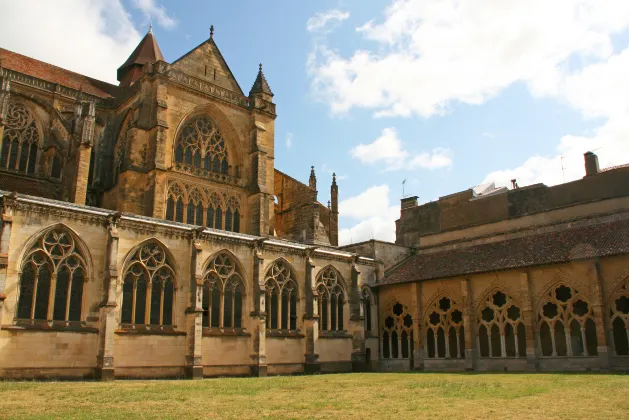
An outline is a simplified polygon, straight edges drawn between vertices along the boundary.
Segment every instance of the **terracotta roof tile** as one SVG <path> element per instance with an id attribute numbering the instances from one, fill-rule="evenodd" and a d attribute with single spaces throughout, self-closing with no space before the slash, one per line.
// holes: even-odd
<path id="1" fill-rule="evenodd" d="M 29 57 L 4 49 L 0 48 L 0 60 L 2 60 L 2 67 L 32 76 L 41 79 L 77 90 L 82 89 L 83 92 L 103 98 L 108 98 L 114 96 L 118 88 L 117 86 L 82 75 Z"/>
<path id="2" fill-rule="evenodd" d="M 421 253 L 409 258 L 386 274 L 385 279 L 379 284 L 393 284 L 443 278 L 551 264 L 565 263 L 575 260 L 624 254 L 629 254 L 629 219 L 611 222 L 524 237 L 503 241 L 432 253 Z"/>

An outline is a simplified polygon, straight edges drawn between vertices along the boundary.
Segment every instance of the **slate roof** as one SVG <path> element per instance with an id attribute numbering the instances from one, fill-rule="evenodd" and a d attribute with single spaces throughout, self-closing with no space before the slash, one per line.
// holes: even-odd
<path id="1" fill-rule="evenodd" d="M 482 244 L 431 253 L 421 253 L 411 257 L 387 273 L 380 285 L 394 284 L 498 271 L 550 264 L 555 264 L 596 257 L 603 257 L 629 253 L 629 219 L 610 222 L 529 236 L 492 243 Z"/>
<path id="2" fill-rule="evenodd" d="M 0 48 L 0 59 L 3 68 L 13 70 L 33 77 L 62 85 L 77 90 L 82 89 L 83 92 L 102 98 L 108 98 L 114 96 L 118 89 L 117 86 L 76 73 L 29 57 L 4 49 Z"/>

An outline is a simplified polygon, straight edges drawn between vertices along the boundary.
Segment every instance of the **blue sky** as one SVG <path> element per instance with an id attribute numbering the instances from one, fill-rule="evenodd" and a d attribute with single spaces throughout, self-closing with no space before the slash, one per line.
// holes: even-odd
<path id="1" fill-rule="evenodd" d="M 320 202 L 327 202 L 332 170 L 339 176 L 341 242 L 371 239 L 394 240 L 394 221 L 399 215 L 402 181 L 406 179 L 405 191 L 424 202 L 489 181 L 505 186 L 516 177 L 520 186 L 541 182 L 551 185 L 583 177 L 583 153 L 595 148 L 603 166 L 629 162 L 629 4 L 626 0 L 528 0 L 430 0 L 240 1 L 236 2 L 155 0 L 28 1 L 7 3 L 2 6 L 13 23 L 0 27 L 0 46 L 109 81 L 115 81 L 115 71 L 145 33 L 150 19 L 165 59 L 171 62 L 208 38 L 210 25 L 215 25 L 215 40 L 245 93 L 250 90 L 260 61 L 275 96 L 278 116 L 276 123 L 276 167 L 307 183 L 310 165 L 316 166 Z"/>

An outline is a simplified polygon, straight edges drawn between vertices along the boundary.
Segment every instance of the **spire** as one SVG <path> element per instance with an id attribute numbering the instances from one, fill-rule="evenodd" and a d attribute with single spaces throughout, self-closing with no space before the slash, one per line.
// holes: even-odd
<path id="1" fill-rule="evenodd" d="M 262 63 L 259 66 L 259 71 L 255 81 L 250 91 L 249 96 L 260 93 L 270 95 L 272 98 L 273 94 L 263 73 L 262 68 Z"/>
<path id="2" fill-rule="evenodd" d="M 152 22 L 147 33 L 123 65 L 117 70 L 117 79 L 121 82 L 121 86 L 129 86 L 135 82 L 141 75 L 141 70 L 143 65 L 150 62 L 161 61 L 165 61 L 163 56 L 152 31 Z"/>
<path id="3" fill-rule="evenodd" d="M 337 186 L 336 181 L 336 175 L 334 172 L 333 175 L 332 186 Z"/>
<path id="4" fill-rule="evenodd" d="M 214 31 L 214 27 L 212 24 L 210 27 L 210 39 L 213 39 Z"/>
<path id="5" fill-rule="evenodd" d="M 311 166 L 311 170 L 310 174 L 309 183 L 310 188 L 311 188 L 316 191 L 317 189 L 316 182 L 317 182 L 315 174 L 314 166 Z"/>

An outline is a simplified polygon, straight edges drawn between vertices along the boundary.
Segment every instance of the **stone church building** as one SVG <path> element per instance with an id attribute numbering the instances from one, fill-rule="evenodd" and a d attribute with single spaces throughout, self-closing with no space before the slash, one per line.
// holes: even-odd
<path id="1" fill-rule="evenodd" d="M 0 48 L 0 193 L 2 217 L 0 235 L 0 378 L 62 378 L 188 377 L 394 370 L 593 370 L 629 369 L 629 166 L 600 169 L 595 154 L 586 153 L 586 176 L 581 180 L 552 187 L 536 185 L 507 189 L 485 184 L 420 206 L 416 197 L 402 199 L 396 243 L 373 241 L 338 247 L 338 187 L 334 176 L 323 205 L 313 167 L 307 185 L 275 169 L 274 150 L 276 107 L 261 65 L 248 94 L 243 93 L 212 36 L 173 63 L 165 60 L 150 30 L 117 72 L 118 86 L 103 82 Z"/>

